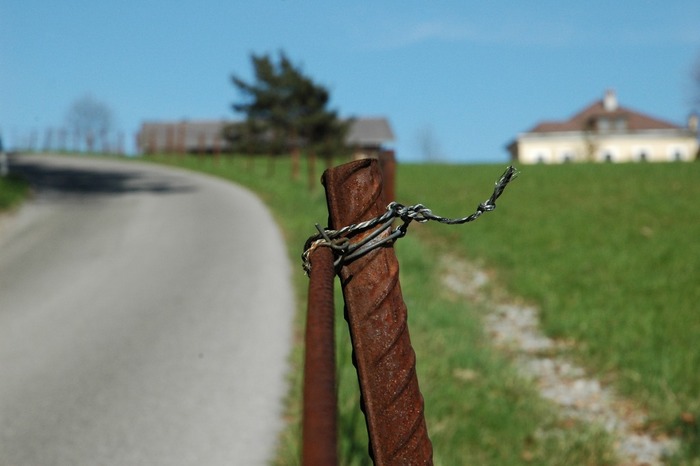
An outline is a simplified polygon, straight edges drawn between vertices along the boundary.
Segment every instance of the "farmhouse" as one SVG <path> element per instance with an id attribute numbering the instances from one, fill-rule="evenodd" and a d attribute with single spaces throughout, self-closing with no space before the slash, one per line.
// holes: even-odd
<path id="1" fill-rule="evenodd" d="M 687 127 L 681 127 L 619 105 L 614 91 L 608 90 L 603 98 L 586 107 L 567 120 L 541 122 L 529 131 L 519 134 L 516 139 L 507 146 L 513 160 L 523 164 L 546 163 L 552 164 L 559 163 L 588 161 L 595 162 L 641 162 L 692 161 L 698 157 L 698 117 L 694 114 L 689 118 Z"/>
<path id="2" fill-rule="evenodd" d="M 226 127 L 236 123 L 231 121 L 190 121 L 184 120 L 177 122 L 144 122 L 137 136 L 137 147 L 140 153 L 216 153 L 229 150 L 230 146 L 223 134 Z M 371 118 L 356 118 L 351 120 L 350 126 L 346 139 L 346 144 L 357 154 L 361 154 L 365 156 L 375 156 L 382 151 L 385 144 L 395 139 L 388 120 L 383 117 L 373 117 Z"/>

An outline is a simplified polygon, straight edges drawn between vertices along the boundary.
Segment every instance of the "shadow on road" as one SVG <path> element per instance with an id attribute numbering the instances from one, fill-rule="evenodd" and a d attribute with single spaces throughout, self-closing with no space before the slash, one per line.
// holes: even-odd
<path id="1" fill-rule="evenodd" d="M 83 196 L 88 195 L 116 195 L 140 192 L 149 192 L 159 194 L 185 193 L 196 190 L 195 186 L 187 184 L 181 177 L 139 172 L 136 166 L 132 169 L 121 169 L 102 167 L 98 168 L 67 166 L 58 166 L 40 161 L 25 158 L 19 154 L 10 158 L 11 172 L 25 178 L 38 193 L 49 192 Z"/>

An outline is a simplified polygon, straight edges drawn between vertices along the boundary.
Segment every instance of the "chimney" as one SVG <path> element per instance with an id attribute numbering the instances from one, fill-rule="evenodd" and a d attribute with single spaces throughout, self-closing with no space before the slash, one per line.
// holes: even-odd
<path id="1" fill-rule="evenodd" d="M 688 121 L 688 127 L 690 131 L 696 134 L 698 133 L 699 119 L 699 117 L 697 113 L 693 113 L 689 116 Z"/>
<path id="2" fill-rule="evenodd" d="M 606 111 L 611 112 L 617 110 L 618 106 L 617 98 L 614 90 L 608 89 L 605 93 L 603 101 L 603 106 Z"/>

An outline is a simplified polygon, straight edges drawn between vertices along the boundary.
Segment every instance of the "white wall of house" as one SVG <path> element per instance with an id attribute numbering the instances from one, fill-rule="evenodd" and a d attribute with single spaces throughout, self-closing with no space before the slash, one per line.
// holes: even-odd
<path id="1" fill-rule="evenodd" d="M 601 135 L 585 137 L 579 132 L 565 133 L 521 134 L 516 142 L 519 162 L 525 164 L 545 163 L 550 164 L 585 161 L 606 162 L 639 162 L 643 161 L 654 162 L 689 161 L 694 160 L 698 151 L 698 142 L 695 138 L 676 131 L 651 131 L 641 134 Z"/>

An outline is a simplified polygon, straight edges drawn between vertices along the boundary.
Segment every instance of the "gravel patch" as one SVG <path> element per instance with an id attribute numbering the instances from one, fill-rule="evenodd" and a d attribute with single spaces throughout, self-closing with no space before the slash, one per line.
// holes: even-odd
<path id="1" fill-rule="evenodd" d="M 616 452 L 622 464 L 632 466 L 660 466 L 678 447 L 678 440 L 670 438 L 654 436 L 644 431 L 647 416 L 598 380 L 586 373 L 584 369 L 566 358 L 565 351 L 575 343 L 556 341 L 548 337 L 541 331 L 538 308 L 530 306 L 511 303 L 504 299 L 494 299 L 485 288 L 490 279 L 483 270 L 469 263 L 451 257 L 443 260 L 443 284 L 454 293 L 478 302 L 487 310 L 484 320 L 485 329 L 496 346 L 514 356 L 515 366 L 522 376 L 534 382 L 543 398 L 552 402 L 558 409 L 562 417 L 599 425 L 612 435 L 615 440 Z"/>

